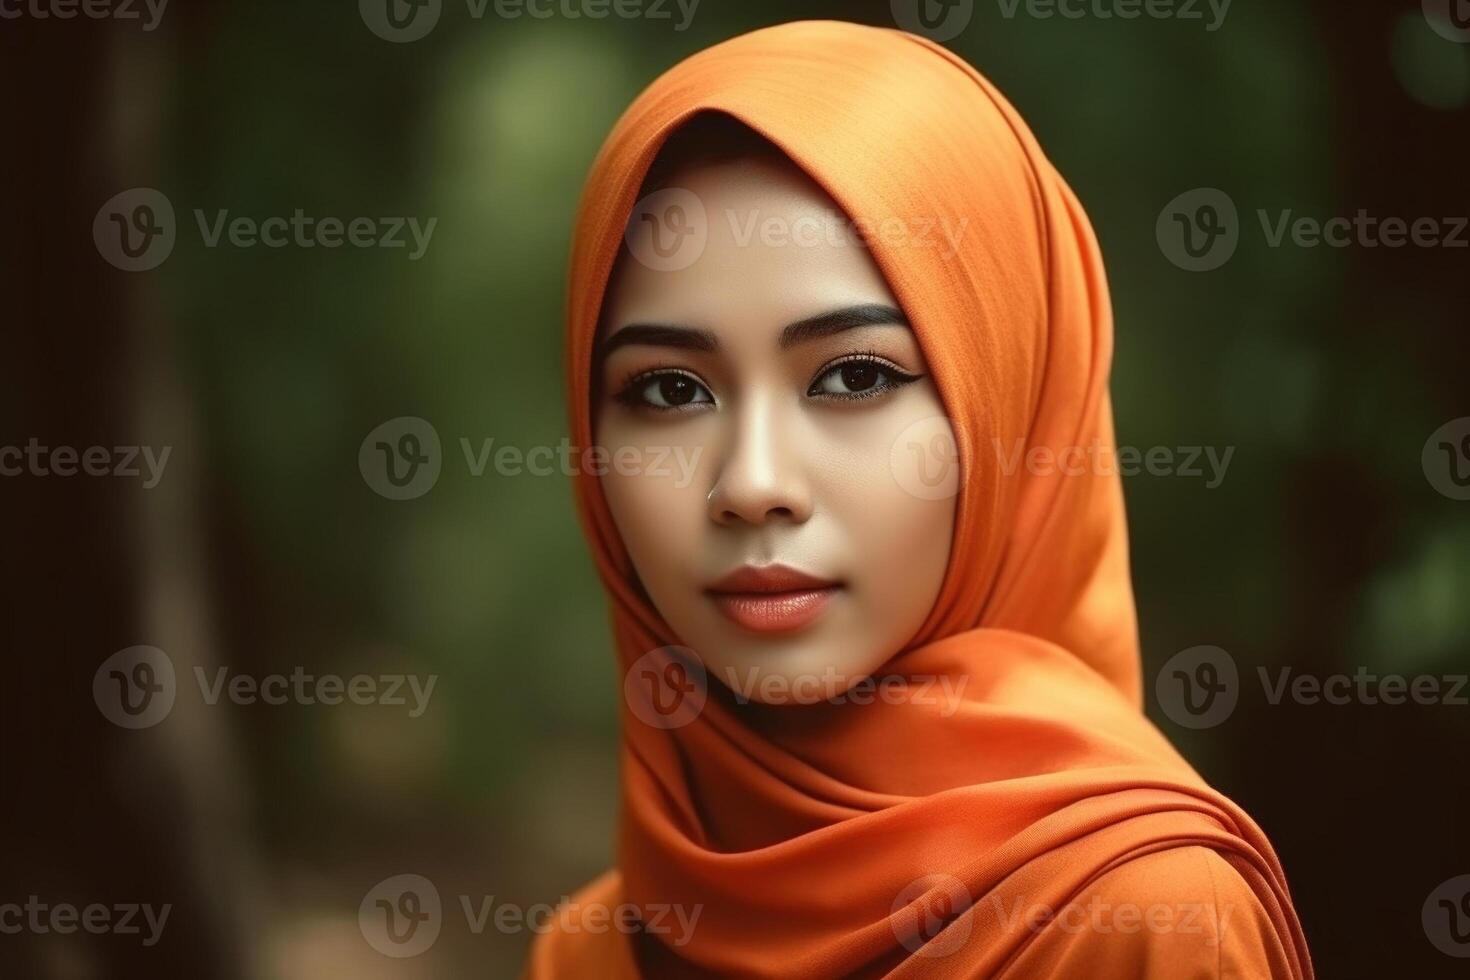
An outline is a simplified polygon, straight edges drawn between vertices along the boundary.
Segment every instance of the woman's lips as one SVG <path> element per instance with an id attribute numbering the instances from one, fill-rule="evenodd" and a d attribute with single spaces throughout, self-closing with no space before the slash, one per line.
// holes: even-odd
<path id="1" fill-rule="evenodd" d="M 818 619 L 840 586 L 835 582 L 813 576 L 787 566 L 771 565 L 767 566 L 743 566 L 718 581 L 707 590 L 718 609 L 738 626 L 754 632 L 789 632 L 803 628 Z"/>
<path id="2" fill-rule="evenodd" d="M 815 620 L 824 610 L 836 587 L 824 589 L 781 593 L 754 594 L 750 593 L 714 593 L 713 598 L 718 609 L 728 618 L 743 628 L 756 632 L 788 632 L 803 628 Z"/>

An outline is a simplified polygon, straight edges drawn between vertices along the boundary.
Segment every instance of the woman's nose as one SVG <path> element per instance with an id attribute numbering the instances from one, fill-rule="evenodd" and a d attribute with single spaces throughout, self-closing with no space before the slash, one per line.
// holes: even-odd
<path id="1" fill-rule="evenodd" d="M 768 399 L 753 400 L 731 416 L 732 431 L 726 457 L 721 461 L 708 498 L 709 517 L 717 524 L 728 525 L 743 523 L 755 526 L 778 520 L 801 524 L 811 517 L 812 499 L 801 448 L 794 437 L 795 420 L 785 420 Z"/>

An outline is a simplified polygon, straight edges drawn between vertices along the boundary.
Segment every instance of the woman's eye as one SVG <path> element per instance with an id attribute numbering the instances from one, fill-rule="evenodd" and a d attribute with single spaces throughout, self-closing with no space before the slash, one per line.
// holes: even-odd
<path id="1" fill-rule="evenodd" d="M 692 405 L 714 402 L 712 396 L 706 388 L 692 376 L 681 372 L 666 371 L 647 374 L 633 380 L 621 397 L 627 403 L 635 407 L 646 407 L 661 410 L 677 409 Z"/>
<path id="2" fill-rule="evenodd" d="M 821 374 L 811 386 L 808 395 L 837 398 L 847 398 L 871 396 L 900 386 L 916 379 L 893 366 L 877 360 L 866 358 L 858 358 L 845 361 L 831 367 Z"/>

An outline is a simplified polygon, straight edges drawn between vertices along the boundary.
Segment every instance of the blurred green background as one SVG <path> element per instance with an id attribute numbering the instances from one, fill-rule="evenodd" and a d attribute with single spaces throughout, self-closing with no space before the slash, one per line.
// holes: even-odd
<path id="1" fill-rule="evenodd" d="M 59 443 L 115 440 L 174 445 L 168 476 L 157 489 L 8 484 L 15 653 L 37 649 L 32 691 L 10 716 L 17 737 L 43 746 L 17 766 L 14 799 L 36 801 L 12 832 L 0 884 L 177 903 L 166 942 L 143 952 L 114 937 L 46 937 L 23 949 L 29 976 L 501 977 L 518 971 L 530 934 L 467 929 L 456 896 L 553 903 L 608 865 L 616 817 L 616 685 L 603 597 L 586 554 L 564 477 L 473 475 L 460 445 L 556 446 L 562 436 L 561 313 L 570 228 L 582 180 L 611 123 L 644 85 L 685 55 L 758 26 L 807 17 L 894 24 L 888 3 L 702 1 L 685 31 L 674 20 L 475 17 L 454 1 L 424 39 L 392 44 L 370 32 L 354 4 L 179 2 L 152 33 L 124 23 L 24 20 L 3 25 L 8 92 L 33 93 L 8 108 L 6 294 L 13 298 L 6 428 Z M 1470 48 L 1434 33 L 1418 4 L 1239 3 L 1214 32 L 1202 20 L 1006 17 L 1007 4 L 978 2 L 969 29 L 949 43 L 1009 95 L 1090 212 L 1108 263 L 1118 330 L 1114 385 L 1119 441 L 1127 445 L 1236 447 L 1225 481 L 1138 475 L 1125 484 L 1151 713 L 1209 779 L 1245 806 L 1277 843 L 1322 977 L 1455 976 L 1420 927 L 1420 905 L 1439 881 L 1470 870 L 1463 815 L 1469 707 L 1268 704 L 1256 688 L 1225 725 L 1195 733 L 1172 724 L 1152 698 L 1152 675 L 1174 652 L 1205 642 L 1226 648 L 1252 679 L 1257 665 L 1317 672 L 1464 673 L 1470 656 L 1470 505 L 1435 492 L 1419 463 L 1431 432 L 1469 411 L 1466 250 L 1270 247 L 1254 214 L 1463 216 Z M 146 733 L 120 732 L 101 723 L 84 695 L 98 661 L 133 642 L 163 647 L 179 665 L 227 665 L 237 672 L 437 673 L 432 705 L 419 719 L 391 707 L 235 706 L 189 711 Z M 411 262 L 403 249 L 204 248 L 193 209 L 210 214 L 437 218 L 428 252 Z M 101 263 L 85 233 L 100 202 L 134 185 L 161 189 L 179 212 L 179 244 L 160 269 L 130 276 Z M 357 905 L 378 880 L 408 872 L 429 876 L 453 911 L 435 948 L 412 961 L 382 958 L 359 935 Z M 1169 263 L 1154 236 L 1165 203 L 1195 186 L 1225 189 L 1243 216 L 1240 249 L 1222 269 L 1192 274 Z M 373 493 L 356 466 L 363 437 L 389 418 L 424 417 L 443 441 L 443 473 L 429 494 L 399 503 Z"/>

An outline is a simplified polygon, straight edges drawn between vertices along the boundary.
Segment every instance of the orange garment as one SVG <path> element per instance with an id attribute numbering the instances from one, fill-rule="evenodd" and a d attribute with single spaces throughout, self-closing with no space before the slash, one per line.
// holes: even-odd
<path id="1" fill-rule="evenodd" d="M 653 728 L 622 704 L 621 821 L 616 868 L 582 891 L 531 951 L 528 977 L 728 977 L 1312 977 L 1310 960 L 1279 863 L 1263 833 L 1239 807 L 1208 787 L 1144 717 L 1120 478 L 1106 467 L 1004 470 L 995 445 L 1051 449 L 1115 445 L 1107 383 L 1112 343 L 1111 311 L 1098 245 L 1081 207 L 1010 104 L 975 70 L 939 45 L 900 31 L 835 22 L 796 22 L 756 31 L 695 54 L 656 80 L 622 116 L 594 162 L 576 220 L 568 293 L 568 387 L 573 443 L 591 446 L 590 382 L 599 305 L 644 173 L 669 134 L 700 110 L 728 112 L 779 146 L 854 218 L 877 228 L 965 227 L 957 252 L 872 241 L 872 252 L 914 328 L 961 444 L 955 537 L 941 594 L 919 635 L 884 668 L 885 675 L 967 678 L 958 706 L 915 697 L 902 703 L 736 706 L 715 683 L 700 715 L 682 728 Z M 609 594 L 621 670 L 652 649 L 680 642 L 641 593 L 594 474 L 576 479 L 578 510 Z M 626 904 L 700 911 L 691 935 L 624 931 L 584 915 Z"/>

